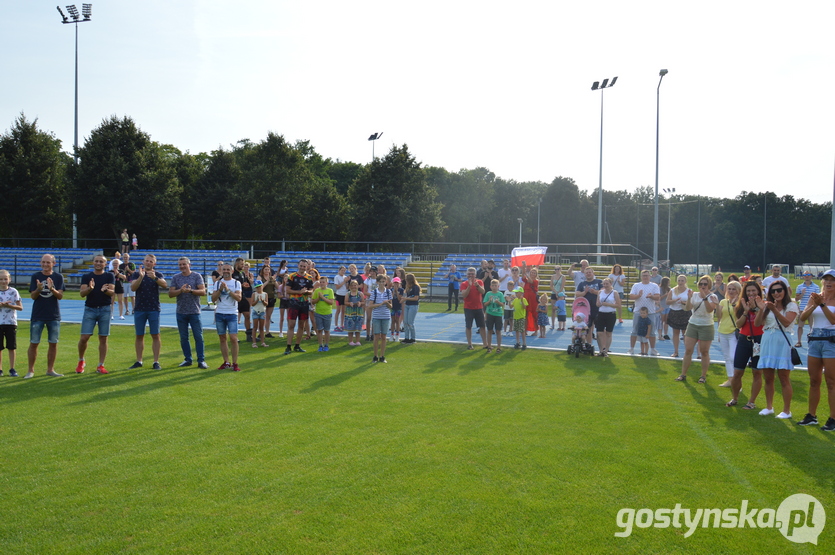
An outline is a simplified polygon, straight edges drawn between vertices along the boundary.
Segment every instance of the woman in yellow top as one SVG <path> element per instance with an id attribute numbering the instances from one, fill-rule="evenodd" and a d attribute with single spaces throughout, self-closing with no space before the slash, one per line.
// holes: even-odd
<path id="1" fill-rule="evenodd" d="M 730 387 L 734 372 L 734 356 L 736 349 L 737 340 L 736 333 L 737 329 L 734 314 L 741 290 L 741 283 L 733 281 L 725 285 L 725 298 L 721 300 L 717 311 L 719 324 L 718 329 L 719 343 L 724 357 L 728 379 L 719 387 Z"/>

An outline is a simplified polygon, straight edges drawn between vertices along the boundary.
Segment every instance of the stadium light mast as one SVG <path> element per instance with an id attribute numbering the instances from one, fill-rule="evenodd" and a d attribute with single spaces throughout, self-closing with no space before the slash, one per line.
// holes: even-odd
<path id="1" fill-rule="evenodd" d="M 375 148 L 374 150 L 375 141 L 379 139 L 382 136 L 383 132 L 378 132 L 380 133 L 373 133 L 373 134 L 369 136 L 368 141 L 372 141 L 372 162 L 376 159 L 375 154 Z"/>
<path id="2" fill-rule="evenodd" d="M 658 266 L 658 235 L 659 231 L 658 210 L 658 197 L 659 193 L 658 188 L 659 149 L 659 132 L 660 110 L 660 86 L 664 76 L 668 73 L 668 69 L 661 69 L 659 73 L 660 77 L 657 89 L 657 107 L 656 130 L 656 157 L 655 180 L 654 213 L 654 229 L 653 252 L 653 265 Z"/>
<path id="3" fill-rule="evenodd" d="M 82 6 L 82 14 L 80 15 L 75 5 L 67 5 L 66 8 L 70 15 L 69 19 L 64 13 L 59 6 L 55 6 L 61 16 L 63 24 L 75 24 L 75 76 L 74 109 L 74 136 L 73 157 L 75 165 L 78 166 L 78 58 L 78 29 L 77 24 L 91 21 L 91 14 L 92 4 L 83 3 Z M 77 215 L 73 209 L 72 220 L 73 248 L 78 248 Z"/>
<path id="4" fill-rule="evenodd" d="M 670 249 L 671 217 L 671 204 L 668 200 L 668 223 L 667 246 L 667 261 L 668 269 L 671 268 L 670 257 Z M 665 194 L 671 195 L 676 192 L 676 188 L 664 188 L 663 190 Z"/>
<path id="5" fill-rule="evenodd" d="M 523 219 L 521 218 L 517 218 L 517 219 L 519 223 L 519 247 L 522 247 L 522 225 Z"/>
<path id="6" fill-rule="evenodd" d="M 603 201 L 602 175 L 603 139 L 603 90 L 608 87 L 609 88 L 615 85 L 618 78 L 616 75 L 610 82 L 608 78 L 603 80 L 602 83 L 596 81 L 592 84 L 591 91 L 600 90 L 601 94 L 600 131 L 600 145 L 599 168 L 598 205 L 597 246 L 598 251 L 597 264 L 601 264 L 602 241 Z"/>

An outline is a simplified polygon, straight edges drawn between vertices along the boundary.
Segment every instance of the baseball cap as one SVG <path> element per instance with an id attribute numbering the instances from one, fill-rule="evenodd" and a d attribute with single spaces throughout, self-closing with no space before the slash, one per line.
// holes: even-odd
<path id="1" fill-rule="evenodd" d="M 827 276 L 829 276 L 833 278 L 835 278 L 835 270 L 832 269 L 825 271 L 822 277 L 823 278 Z"/>
<path id="2" fill-rule="evenodd" d="M 745 265 L 743 269 L 750 269 L 752 268 L 748 265 Z"/>
<path id="3" fill-rule="evenodd" d="M 402 280 L 398 277 L 394 277 L 392 280 L 393 283 L 400 283 L 401 281 Z"/>
<path id="4" fill-rule="evenodd" d="M 521 292 L 524 293 L 524 291 L 523 287 L 518 287 L 513 290 L 514 294 L 515 293 Z"/>
<path id="5" fill-rule="evenodd" d="M 254 289 L 255 288 L 263 286 L 263 282 L 260 280 L 255 280 L 253 284 Z"/>

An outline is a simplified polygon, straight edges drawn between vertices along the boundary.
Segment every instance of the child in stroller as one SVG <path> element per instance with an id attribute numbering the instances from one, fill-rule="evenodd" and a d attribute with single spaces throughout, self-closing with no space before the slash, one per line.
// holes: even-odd
<path id="1" fill-rule="evenodd" d="M 593 345 L 586 343 L 585 339 L 588 328 L 588 321 L 590 310 L 589 301 L 581 297 L 574 300 L 572 307 L 572 325 L 570 328 L 573 332 L 572 341 L 567 350 L 568 354 L 574 354 L 578 358 L 582 352 L 594 356 L 594 349 Z"/>

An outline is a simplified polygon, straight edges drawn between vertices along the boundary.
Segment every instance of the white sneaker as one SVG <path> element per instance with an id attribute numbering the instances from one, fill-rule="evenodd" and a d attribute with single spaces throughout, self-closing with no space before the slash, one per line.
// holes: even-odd
<path id="1" fill-rule="evenodd" d="M 628 350 L 628 354 L 630 355 L 634 355 L 634 348 L 632 348 Z"/>
<path id="2" fill-rule="evenodd" d="M 125 320 L 125 319 L 124 315 L 123 315 L 118 318 L 121 320 Z"/>
<path id="3" fill-rule="evenodd" d="M 657 350 L 653 348 L 653 349 L 650 350 L 650 355 L 653 356 L 658 356 L 659 354 Z"/>
<path id="4" fill-rule="evenodd" d="M 762 416 L 766 416 L 775 414 L 773 409 L 764 408 L 758 413 Z"/>
<path id="5" fill-rule="evenodd" d="M 29 372 L 22 378 L 25 379 L 30 379 L 34 377 L 34 372 Z"/>
<path id="6" fill-rule="evenodd" d="M 789 419 L 792 417 L 792 413 L 780 412 L 776 417 L 776 418 L 783 419 Z"/>

